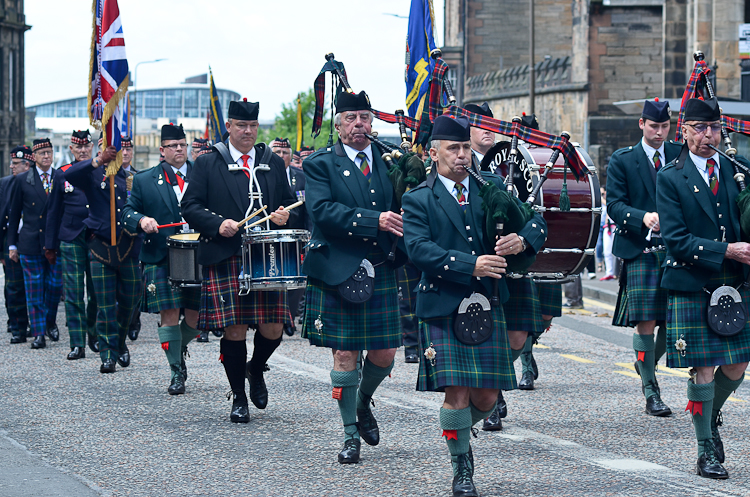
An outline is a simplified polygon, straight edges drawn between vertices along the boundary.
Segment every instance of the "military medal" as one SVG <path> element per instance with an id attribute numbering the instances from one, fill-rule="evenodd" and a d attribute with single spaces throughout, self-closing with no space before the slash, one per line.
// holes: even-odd
<path id="1" fill-rule="evenodd" d="M 103 191 L 106 187 L 106 183 L 107 182 L 103 181 L 100 186 L 102 190 L 103 188 Z"/>

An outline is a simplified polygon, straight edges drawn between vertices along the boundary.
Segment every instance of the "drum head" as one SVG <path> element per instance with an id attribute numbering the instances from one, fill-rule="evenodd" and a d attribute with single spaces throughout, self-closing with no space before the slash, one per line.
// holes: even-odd
<path id="1" fill-rule="evenodd" d="M 198 241 L 200 237 L 200 233 L 180 233 L 174 234 L 169 236 L 168 238 L 176 240 L 185 241 Z"/>
<path id="2" fill-rule="evenodd" d="M 538 179 L 537 168 L 533 158 L 524 145 L 519 144 L 518 149 L 519 153 L 516 157 L 516 165 L 514 168 L 513 184 L 518 198 L 522 201 L 526 201 Z M 510 141 L 503 141 L 495 144 L 484 157 L 480 164 L 480 169 L 497 175 L 505 178 L 508 173 L 508 157 L 510 153 L 511 145 Z"/>

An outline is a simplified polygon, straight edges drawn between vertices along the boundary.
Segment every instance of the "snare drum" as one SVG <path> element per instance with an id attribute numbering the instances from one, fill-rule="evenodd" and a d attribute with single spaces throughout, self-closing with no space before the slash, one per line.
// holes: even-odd
<path id="1" fill-rule="evenodd" d="M 179 233 L 167 237 L 168 257 L 168 279 L 171 285 L 175 287 L 200 287 L 202 280 L 202 267 L 198 262 L 199 233 Z"/>
<path id="2" fill-rule="evenodd" d="M 302 275 L 302 265 L 304 258 L 304 248 L 311 236 L 307 230 L 271 230 L 269 231 L 253 231 L 243 234 L 242 255 L 242 271 L 239 277 L 240 295 L 246 295 L 251 291 L 291 290 L 304 287 L 306 283 L 306 277 Z"/>
<path id="3" fill-rule="evenodd" d="M 561 153 L 553 168 L 539 193 L 540 203 L 534 208 L 541 211 L 548 227 L 548 239 L 538 254 L 534 263 L 528 270 L 529 275 L 537 282 L 559 282 L 567 280 L 568 276 L 580 274 L 593 256 L 599 233 L 601 214 L 601 196 L 600 187 L 595 167 L 591 158 L 582 148 L 576 147 L 577 152 L 592 174 L 587 175 L 577 181 L 570 170 L 567 171 L 567 187 L 571 208 L 569 212 L 562 212 L 559 208 L 559 201 L 563 183 L 564 157 Z M 549 148 L 526 146 L 535 163 L 533 167 L 537 172 L 546 165 L 553 151 Z"/>

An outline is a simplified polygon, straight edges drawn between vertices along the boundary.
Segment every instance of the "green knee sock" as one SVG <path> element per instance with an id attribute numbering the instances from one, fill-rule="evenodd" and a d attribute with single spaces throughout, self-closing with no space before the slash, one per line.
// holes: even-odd
<path id="1" fill-rule="evenodd" d="M 694 384 L 692 380 L 688 382 L 687 395 L 689 401 L 698 402 L 702 402 L 702 414 L 694 413 L 692 416 L 696 437 L 698 444 L 698 456 L 700 457 L 704 452 L 703 442 L 712 438 L 710 423 L 713 409 L 713 401 L 715 389 L 715 382 L 704 384 Z"/>
<path id="2" fill-rule="evenodd" d="M 522 373 L 529 372 L 533 372 L 532 363 L 533 336 L 529 335 L 526 340 L 525 345 L 520 356 L 521 360 L 522 368 Z"/>
<path id="3" fill-rule="evenodd" d="M 469 404 L 469 408 L 471 413 L 472 426 L 478 422 L 489 417 L 492 413 L 497 405 L 497 403 L 494 404 L 490 410 L 486 411 L 480 411 L 470 400 Z"/>
<path id="4" fill-rule="evenodd" d="M 666 326 L 659 326 L 656 335 L 654 354 L 654 362 L 658 363 L 661 358 L 666 352 Z"/>
<path id="5" fill-rule="evenodd" d="M 366 358 L 362 371 L 362 378 L 359 387 L 359 395 L 357 395 L 357 408 L 362 409 L 366 408 L 370 397 L 372 396 L 377 388 L 381 383 L 390 373 L 393 367 L 393 361 L 388 367 L 380 367 L 375 365 Z"/>
<path id="6" fill-rule="evenodd" d="M 182 335 L 180 330 L 180 326 L 175 326 L 159 327 L 157 330 L 160 342 L 165 353 L 170 366 L 172 379 L 178 373 L 181 362 L 181 353 Z"/>
<path id="7" fill-rule="evenodd" d="M 345 433 L 345 440 L 352 439 L 359 439 L 359 434 L 356 425 L 356 409 L 357 387 L 359 380 L 357 371 L 342 372 L 333 370 L 330 372 L 332 386 L 334 389 L 334 399 L 337 394 L 337 389 L 340 389 L 340 398 L 337 399 Z"/>
<path id="8" fill-rule="evenodd" d="M 543 326 L 542 330 L 543 332 L 545 331 L 551 326 L 552 320 L 553 319 L 544 319 L 542 320 Z"/>
<path id="9" fill-rule="evenodd" d="M 636 333 L 633 336 L 633 347 L 635 351 L 643 387 L 645 397 L 648 398 L 655 394 L 659 393 L 656 385 L 655 372 L 654 349 L 654 339 L 653 335 L 640 335 Z M 642 355 L 642 361 L 638 358 Z"/>
<path id="10" fill-rule="evenodd" d="M 512 362 L 515 362 L 521 355 L 524 350 L 524 348 L 518 349 L 519 350 L 513 349 L 511 347 L 511 356 Z"/>
<path id="11" fill-rule="evenodd" d="M 199 330 L 191 327 L 187 324 L 186 320 L 183 319 L 179 326 L 181 334 L 182 344 L 183 348 L 187 346 L 189 342 L 196 338 L 200 334 Z"/>
<path id="12" fill-rule="evenodd" d="M 720 366 L 714 377 L 714 393 L 712 411 L 712 419 L 715 419 L 718 415 L 719 410 L 721 409 L 728 398 L 741 384 L 744 378 L 744 374 L 737 380 L 731 380 L 724 374 L 722 369 Z"/>
<path id="13" fill-rule="evenodd" d="M 471 410 L 468 406 L 467 408 L 455 410 L 443 408 L 440 409 L 440 425 L 444 432 L 449 451 L 452 456 L 458 456 L 469 452 L 470 430 L 472 423 L 472 417 Z"/>

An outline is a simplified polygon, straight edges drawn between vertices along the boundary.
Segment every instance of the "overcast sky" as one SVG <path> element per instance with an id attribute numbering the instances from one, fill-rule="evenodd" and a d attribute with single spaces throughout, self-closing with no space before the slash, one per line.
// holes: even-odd
<path id="1" fill-rule="evenodd" d="M 298 92 L 309 89 L 325 61 L 324 55 L 330 51 L 345 64 L 350 82 L 356 91 L 367 90 L 375 109 L 390 112 L 405 107 L 404 59 L 408 20 L 391 15 L 408 16 L 411 0 L 265 0 L 119 0 L 127 53 L 132 78 L 138 62 L 166 58 L 163 62 L 140 65 L 137 76 L 139 87 L 169 86 L 181 83 L 185 78 L 207 72 L 210 63 L 218 87 L 236 91 L 250 100 L 260 102 L 260 120 L 271 120 L 281 109 L 281 104 L 291 102 Z M 89 65 L 92 15 L 92 0 L 25 0 L 26 20 L 32 27 L 26 35 L 26 106 L 86 95 Z M 435 32 L 437 47 L 443 42 L 443 0 L 434 0 L 437 27 Z"/>

